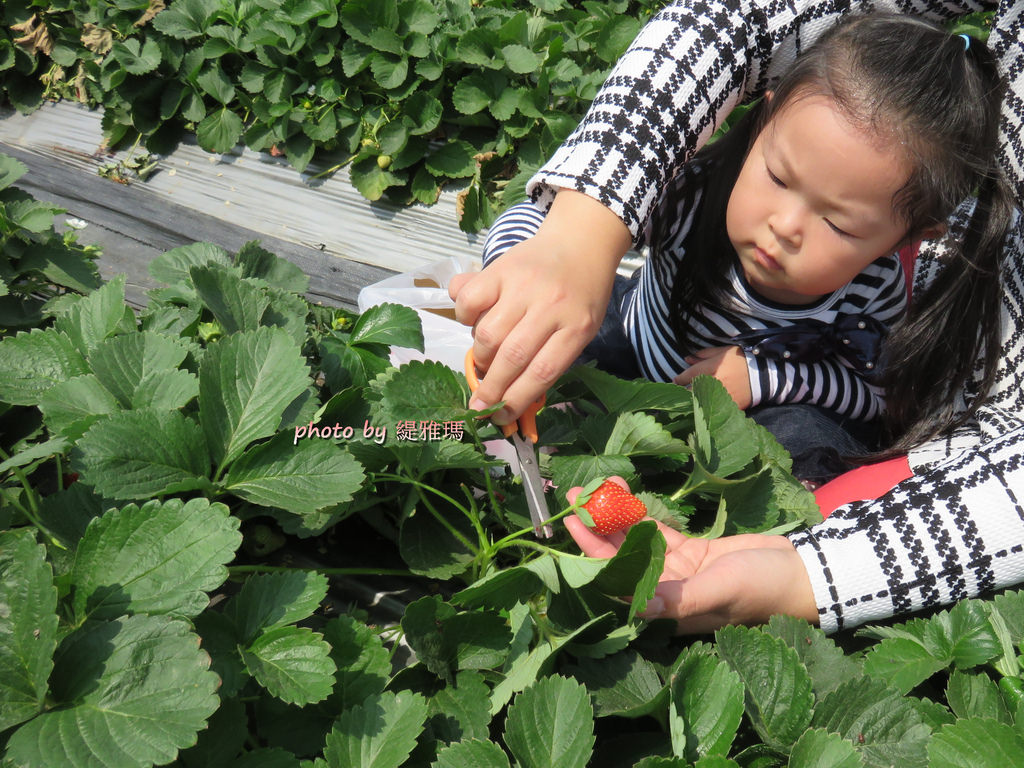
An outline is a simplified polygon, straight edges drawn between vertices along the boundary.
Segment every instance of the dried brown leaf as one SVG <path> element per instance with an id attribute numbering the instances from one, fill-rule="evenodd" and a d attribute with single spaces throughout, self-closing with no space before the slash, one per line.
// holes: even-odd
<path id="1" fill-rule="evenodd" d="M 146 10 L 140 18 L 134 22 L 134 27 L 142 27 L 155 17 L 160 12 L 166 8 L 165 0 L 149 0 L 149 4 Z"/>
<path id="2" fill-rule="evenodd" d="M 88 99 L 88 93 L 85 86 L 86 79 L 84 69 L 80 61 L 79 63 L 74 80 L 74 86 L 77 100 L 83 103 L 87 103 Z"/>
<path id="3" fill-rule="evenodd" d="M 88 22 L 83 25 L 83 32 L 80 39 L 83 45 L 90 50 L 99 55 L 103 55 L 110 51 L 112 44 L 112 36 L 111 31 Z"/>
<path id="4" fill-rule="evenodd" d="M 50 54 L 54 46 L 52 38 L 46 25 L 39 19 L 37 14 L 33 14 L 28 20 L 20 24 L 12 25 L 11 30 L 16 33 L 20 32 L 21 36 L 14 39 L 15 43 L 27 49 L 31 54 L 40 53 L 46 55 Z"/>

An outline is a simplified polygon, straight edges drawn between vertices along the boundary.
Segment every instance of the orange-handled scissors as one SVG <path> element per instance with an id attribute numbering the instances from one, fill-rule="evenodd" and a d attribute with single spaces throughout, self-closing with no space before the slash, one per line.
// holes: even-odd
<path id="1" fill-rule="evenodd" d="M 549 515 L 543 492 L 543 481 L 540 475 L 536 445 L 538 438 L 536 415 L 545 402 L 546 396 L 542 395 L 539 399 L 530 404 L 518 420 L 501 427 L 505 437 L 511 437 L 516 451 L 522 480 L 535 533 L 539 537 L 549 538 L 553 536 L 552 526 L 547 523 Z M 466 354 L 465 363 L 466 378 L 471 390 L 475 392 L 479 386 L 479 382 L 472 347 Z"/>

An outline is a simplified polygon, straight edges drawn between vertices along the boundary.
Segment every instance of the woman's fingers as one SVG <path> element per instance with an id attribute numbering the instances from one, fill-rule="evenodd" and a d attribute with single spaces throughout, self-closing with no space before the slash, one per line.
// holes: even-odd
<path id="1" fill-rule="evenodd" d="M 585 556 L 593 558 L 608 559 L 616 554 L 624 538 L 621 533 L 604 536 L 596 534 L 589 528 L 575 514 L 564 519 L 565 526 Z"/>

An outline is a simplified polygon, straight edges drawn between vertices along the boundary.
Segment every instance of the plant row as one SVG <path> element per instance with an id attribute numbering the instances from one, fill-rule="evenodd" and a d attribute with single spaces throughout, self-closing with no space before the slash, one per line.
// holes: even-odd
<path id="1" fill-rule="evenodd" d="M 565 0 L 281 0 L 90 0 L 13 0 L 0 9 L 0 95 L 23 112 L 37 108 L 44 99 L 66 98 L 104 109 L 103 133 L 111 146 L 139 140 L 153 152 L 164 153 L 189 131 L 208 152 L 229 153 L 240 141 L 252 149 L 283 155 L 301 172 L 318 152 L 331 170 L 347 164 L 355 187 L 370 200 L 434 203 L 442 186 L 454 180 L 470 183 L 462 192 L 461 227 L 473 232 L 489 223 L 506 182 L 520 170 L 514 189 L 575 126 L 613 63 L 649 16 L 666 0 L 622 0 L 578 3 Z"/>

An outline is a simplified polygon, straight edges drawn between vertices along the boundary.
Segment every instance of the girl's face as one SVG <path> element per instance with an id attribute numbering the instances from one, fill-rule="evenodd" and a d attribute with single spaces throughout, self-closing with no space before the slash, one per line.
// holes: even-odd
<path id="1" fill-rule="evenodd" d="M 912 168 L 897 147 L 884 146 L 877 137 L 851 125 L 826 96 L 812 95 L 797 99 L 781 108 L 757 137 L 743 165 L 729 199 L 726 222 L 728 234 L 748 283 L 766 299 L 785 304 L 807 304 L 840 288 L 878 258 L 896 250 L 907 236 L 907 227 L 894 210 L 893 197 L 908 179 Z"/>

